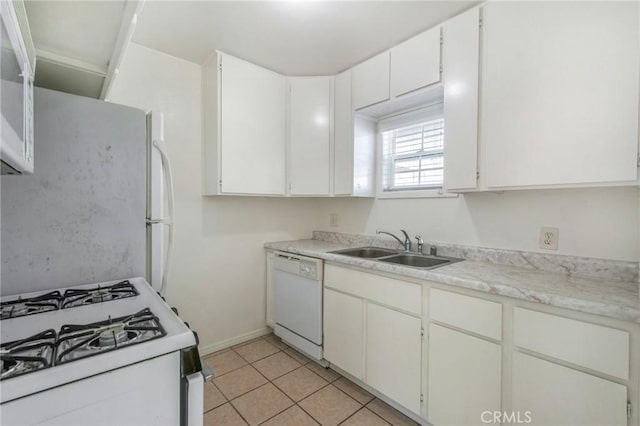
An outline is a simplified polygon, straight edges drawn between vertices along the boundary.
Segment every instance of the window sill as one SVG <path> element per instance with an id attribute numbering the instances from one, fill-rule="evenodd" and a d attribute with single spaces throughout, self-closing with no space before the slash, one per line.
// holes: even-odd
<path id="1" fill-rule="evenodd" d="M 417 190 L 395 191 L 379 191 L 376 195 L 376 199 L 399 199 L 422 198 L 456 198 L 460 195 L 456 193 L 449 193 L 441 189 L 426 189 L 424 190 Z"/>

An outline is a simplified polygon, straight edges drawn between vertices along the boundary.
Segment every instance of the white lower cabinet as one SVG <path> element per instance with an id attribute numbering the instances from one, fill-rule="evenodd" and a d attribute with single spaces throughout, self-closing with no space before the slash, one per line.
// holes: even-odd
<path id="1" fill-rule="evenodd" d="M 524 416 L 528 410 L 531 420 L 530 425 L 609 425 L 627 425 L 627 387 L 598 377 L 515 351 L 513 359 L 512 395 L 513 399 L 513 411 Z"/>
<path id="2" fill-rule="evenodd" d="M 324 357 L 333 364 L 362 381 L 364 377 L 364 303 L 362 299 L 324 288 L 324 313 L 323 317 L 324 333 Z"/>
<path id="3" fill-rule="evenodd" d="M 326 360 L 404 408 L 406 414 L 413 412 L 434 425 L 530 424 L 556 426 L 563 425 L 640 425 L 634 406 L 638 400 L 640 376 L 636 350 L 640 335 L 638 324 L 611 320 L 558 308 L 541 308 L 537 305 L 492 295 L 476 297 L 475 293 L 457 288 L 445 289 L 439 284 L 425 281 L 421 284 L 326 263 L 324 271 L 324 352 Z M 427 338 L 422 336 L 423 327 L 428 328 Z"/>
<path id="4" fill-rule="evenodd" d="M 494 412 L 500 411 L 501 403 L 501 346 L 485 340 L 435 324 L 429 325 L 428 365 L 428 421 L 435 425 L 483 425 L 482 413 L 487 412 L 485 420 L 491 418 Z"/>
<path id="5" fill-rule="evenodd" d="M 403 406 L 420 415 L 421 405 L 420 397 L 421 391 L 421 347 L 422 343 L 421 330 L 421 319 L 407 314 L 372 303 L 367 302 L 366 327 L 366 346 L 365 357 L 366 361 L 365 378 L 366 383 L 378 390 Z"/>

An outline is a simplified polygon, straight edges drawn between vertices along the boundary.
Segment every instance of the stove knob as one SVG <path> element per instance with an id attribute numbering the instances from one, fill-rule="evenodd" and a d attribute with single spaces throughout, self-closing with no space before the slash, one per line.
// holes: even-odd
<path id="1" fill-rule="evenodd" d="M 176 307 L 171 307 L 171 309 L 178 317 L 179 315 L 178 311 Z"/>

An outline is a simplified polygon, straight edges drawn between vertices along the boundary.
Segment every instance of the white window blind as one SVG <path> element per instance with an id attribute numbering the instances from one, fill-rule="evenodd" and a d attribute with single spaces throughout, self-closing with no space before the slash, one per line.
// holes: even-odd
<path id="1" fill-rule="evenodd" d="M 383 191 L 388 191 L 442 188 L 443 182 L 444 120 L 441 113 L 437 114 L 429 114 L 425 121 L 382 131 Z"/>

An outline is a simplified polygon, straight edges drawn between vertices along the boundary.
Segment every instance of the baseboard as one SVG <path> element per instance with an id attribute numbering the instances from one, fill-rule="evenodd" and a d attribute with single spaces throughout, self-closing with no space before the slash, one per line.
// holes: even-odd
<path id="1" fill-rule="evenodd" d="M 256 330 L 237 336 L 218 342 L 208 345 L 204 346 L 200 345 L 198 348 L 200 356 L 204 356 L 232 346 L 237 345 L 256 338 L 272 333 L 273 331 L 271 328 L 266 327 Z"/>

